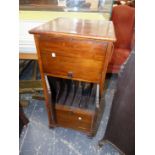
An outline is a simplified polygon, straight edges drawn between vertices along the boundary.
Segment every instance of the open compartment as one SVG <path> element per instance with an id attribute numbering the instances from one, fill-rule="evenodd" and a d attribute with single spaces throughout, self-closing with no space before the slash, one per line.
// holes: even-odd
<path id="1" fill-rule="evenodd" d="M 97 104 L 99 100 L 97 93 L 99 93 L 97 84 L 86 82 L 77 81 L 69 79 L 65 79 L 61 78 L 47 76 L 48 84 L 52 93 L 51 98 L 52 103 L 51 103 L 54 108 L 54 116 L 56 124 L 56 126 L 59 126 L 73 129 L 88 133 L 88 136 L 92 134 L 94 130 L 94 123 L 96 119 L 96 110 Z"/>
<path id="2" fill-rule="evenodd" d="M 96 100 L 97 84 L 85 82 L 77 81 L 69 79 L 65 79 L 61 78 L 53 77 L 48 76 L 48 80 L 51 92 L 52 92 L 52 103 L 57 105 L 61 105 L 78 108 L 83 109 L 90 110 L 94 111 L 96 107 Z"/>

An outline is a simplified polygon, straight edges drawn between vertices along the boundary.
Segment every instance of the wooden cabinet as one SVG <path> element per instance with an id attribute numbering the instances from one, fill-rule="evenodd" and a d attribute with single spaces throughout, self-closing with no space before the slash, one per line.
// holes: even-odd
<path id="1" fill-rule="evenodd" d="M 35 28 L 29 31 L 34 37 L 37 50 L 38 58 L 42 81 L 43 83 L 49 122 L 49 126 L 52 127 L 60 126 L 77 130 L 84 132 L 91 136 L 95 134 L 100 121 L 100 117 L 103 110 L 103 106 L 101 100 L 103 90 L 103 86 L 107 69 L 107 67 L 111 57 L 113 49 L 113 42 L 116 41 L 113 26 L 112 21 L 88 20 L 75 19 L 63 18 L 58 18 Z"/>

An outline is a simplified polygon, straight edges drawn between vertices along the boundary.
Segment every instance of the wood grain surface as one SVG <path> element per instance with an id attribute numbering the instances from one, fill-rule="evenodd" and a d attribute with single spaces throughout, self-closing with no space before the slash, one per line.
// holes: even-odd
<path id="1" fill-rule="evenodd" d="M 104 82 L 108 64 L 113 50 L 113 42 L 116 40 L 112 21 L 88 20 L 74 19 L 62 18 L 58 18 L 33 29 L 28 32 L 34 34 L 35 39 L 38 58 L 45 96 L 49 122 L 49 126 L 60 126 L 75 129 L 83 132 L 89 135 L 94 136 L 96 132 L 98 127 L 99 117 L 103 111 L 102 103 L 99 103 L 99 107 L 95 107 L 95 108 L 88 112 L 87 108 L 83 109 L 70 106 L 66 107 L 63 103 L 55 103 L 49 100 L 49 99 L 53 94 L 49 92 L 50 90 L 47 86 L 47 80 L 44 78 L 47 76 L 56 77 L 73 80 L 89 82 L 99 84 L 100 92 L 100 96 L 102 95 Z"/>
<path id="2" fill-rule="evenodd" d="M 95 39 L 112 41 L 112 42 L 116 41 L 116 39 L 113 24 L 111 21 L 95 20 L 74 19 L 67 18 L 57 18 L 57 19 L 50 21 L 29 31 L 29 33 L 34 34 L 42 34 L 51 35 L 62 36 L 75 37 L 86 38 Z"/>

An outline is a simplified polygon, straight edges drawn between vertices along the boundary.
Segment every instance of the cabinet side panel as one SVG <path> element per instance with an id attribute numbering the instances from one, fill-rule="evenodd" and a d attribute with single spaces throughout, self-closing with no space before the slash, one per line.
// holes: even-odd
<path id="1" fill-rule="evenodd" d="M 48 114 L 48 118 L 49 126 L 51 126 L 55 124 L 54 117 L 51 116 L 54 116 L 54 110 L 53 105 L 49 102 L 51 93 L 50 90 L 47 89 L 46 81 L 45 80 L 45 76 L 43 72 L 41 57 L 40 53 L 39 42 L 39 37 L 41 36 L 37 35 L 34 35 L 34 38 L 37 51 L 38 60 L 39 66 L 41 77 L 43 88 L 45 97 L 45 101 L 46 109 Z"/>

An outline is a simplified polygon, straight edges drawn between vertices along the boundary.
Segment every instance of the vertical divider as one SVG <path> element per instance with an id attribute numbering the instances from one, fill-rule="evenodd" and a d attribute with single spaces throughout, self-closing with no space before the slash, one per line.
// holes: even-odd
<path id="1" fill-rule="evenodd" d="M 97 84 L 96 93 L 96 100 L 95 98 L 96 102 L 96 108 L 99 108 L 99 101 L 100 97 L 98 96 L 100 96 L 99 92 L 100 86 L 99 88 L 99 84 Z"/>
<path id="2" fill-rule="evenodd" d="M 47 76 L 48 75 L 43 76 L 45 77 L 46 86 L 47 86 L 48 99 L 48 103 L 51 104 L 52 104 L 52 94 L 49 82 Z M 52 109 L 52 113 L 51 117 L 53 121 L 54 124 L 55 122 L 54 109 L 53 107 Z M 54 106 L 53 104 L 52 107 Z"/>

